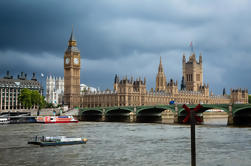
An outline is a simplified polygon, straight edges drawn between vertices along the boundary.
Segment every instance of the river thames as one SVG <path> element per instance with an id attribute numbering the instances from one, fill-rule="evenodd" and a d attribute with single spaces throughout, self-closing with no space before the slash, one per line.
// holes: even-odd
<path id="1" fill-rule="evenodd" d="M 0 126 L 0 165 L 58 165 L 62 166 L 75 165 L 98 166 L 148 166 L 162 166 L 166 165 L 171 166 L 186 166 L 190 165 L 190 126 L 186 125 L 173 125 L 146 123 L 86 122 L 82 122 L 75 124 L 39 124 L 35 123 L 27 124 L 13 124 Z M 197 165 L 205 166 L 250 166 L 251 160 L 251 128 L 245 128 L 218 126 L 210 126 L 200 125 L 196 127 Z M 86 137 L 88 140 L 87 144 L 66 146 L 43 147 L 27 144 L 27 141 L 32 137 L 37 135 L 53 136 L 64 135 L 70 137 Z"/>

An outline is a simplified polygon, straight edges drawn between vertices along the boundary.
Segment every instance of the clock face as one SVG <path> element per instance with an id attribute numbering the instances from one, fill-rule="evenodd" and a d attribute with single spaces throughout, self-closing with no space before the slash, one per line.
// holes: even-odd
<path id="1" fill-rule="evenodd" d="M 66 58 L 65 61 L 66 64 L 69 64 L 70 63 L 70 59 L 68 58 Z"/>
<path id="2" fill-rule="evenodd" d="M 79 64 L 79 59 L 78 58 L 74 58 L 74 64 Z"/>

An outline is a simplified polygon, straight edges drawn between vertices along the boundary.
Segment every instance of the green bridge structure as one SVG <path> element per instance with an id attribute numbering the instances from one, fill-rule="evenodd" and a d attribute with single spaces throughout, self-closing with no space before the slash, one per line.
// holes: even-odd
<path id="1" fill-rule="evenodd" d="M 173 123 L 183 123 L 183 120 L 187 114 L 183 107 L 183 104 L 174 104 L 170 105 L 165 105 L 143 106 L 132 106 L 110 107 L 105 107 L 83 108 L 79 109 L 79 116 L 81 120 L 93 121 L 117 121 L 140 122 L 150 122 Z M 202 118 L 204 122 L 212 120 L 223 119 L 227 119 L 227 125 L 240 124 L 251 124 L 251 104 L 201 104 L 202 107 L 196 114 Z M 198 105 L 186 104 L 191 109 L 195 108 Z M 223 110 L 221 111 L 208 111 L 206 110 L 217 110 Z"/>

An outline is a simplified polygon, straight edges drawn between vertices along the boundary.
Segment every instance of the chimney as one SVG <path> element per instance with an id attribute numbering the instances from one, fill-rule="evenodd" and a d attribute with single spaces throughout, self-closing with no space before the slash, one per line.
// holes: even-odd
<path id="1" fill-rule="evenodd" d="M 34 72 L 33 71 L 33 75 L 31 80 L 37 81 L 36 77 Z"/>

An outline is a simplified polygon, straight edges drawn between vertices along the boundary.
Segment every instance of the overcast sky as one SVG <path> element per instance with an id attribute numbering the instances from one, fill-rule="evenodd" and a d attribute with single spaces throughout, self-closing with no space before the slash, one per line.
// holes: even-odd
<path id="1" fill-rule="evenodd" d="M 192 40 L 197 59 L 202 52 L 203 60 L 204 82 L 209 84 L 211 90 L 217 94 L 222 93 L 222 89 L 226 87 L 228 94 L 230 88 L 248 88 L 250 93 L 251 87 L 251 1 L 245 0 L 193 0 L 187 1 L 181 0 L 80 0 L 44 0 L 40 1 L 28 0 L 6 0 L 0 2 L 0 77 L 4 76 L 7 69 L 11 74 L 15 76 L 22 71 L 27 73 L 31 78 L 32 72 L 42 73 L 46 75 L 63 76 L 64 72 L 63 63 L 64 52 L 74 24 L 74 35 L 81 53 L 81 83 L 102 89 L 112 88 L 115 74 L 122 76 L 146 77 L 148 89 L 155 87 L 155 80 L 161 55 L 164 69 L 167 79 L 174 78 L 180 84 L 182 76 L 182 57 L 183 53 L 188 57 L 190 53 L 189 45 Z"/>

